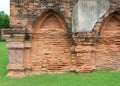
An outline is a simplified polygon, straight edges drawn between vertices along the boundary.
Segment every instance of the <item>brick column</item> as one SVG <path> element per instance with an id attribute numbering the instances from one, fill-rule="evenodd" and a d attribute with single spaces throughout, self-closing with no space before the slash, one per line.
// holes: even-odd
<path id="1" fill-rule="evenodd" d="M 24 60 L 23 62 L 24 55 L 24 51 L 23 53 L 24 47 L 24 39 L 23 41 L 24 37 L 14 37 L 16 38 L 9 39 L 8 42 L 7 47 L 9 51 L 9 63 L 7 67 L 8 71 L 9 69 L 9 73 L 6 75 L 10 77 L 15 77 L 13 78 L 18 77 L 24 77 L 25 76 L 24 69 L 25 69 L 24 66 Z"/>
<path id="2" fill-rule="evenodd" d="M 25 67 L 24 65 L 25 69 L 25 73 L 26 75 L 30 75 L 32 67 L 31 56 L 31 46 L 32 48 L 31 43 L 30 41 L 25 41 L 24 44 L 24 48 L 25 46 L 24 51 L 24 63 Z"/>
<path id="3" fill-rule="evenodd" d="M 74 34 L 74 38 L 73 36 L 76 45 L 75 50 L 76 56 L 75 60 L 76 58 L 76 67 L 75 71 L 78 72 L 87 73 L 91 72 L 96 69 L 94 62 L 94 55 L 95 57 L 94 53 L 95 54 L 94 52 L 95 48 L 94 44 L 95 46 L 94 37 L 93 35 L 92 37 L 90 33 L 88 36 L 88 33 L 80 33 L 75 36 Z"/>

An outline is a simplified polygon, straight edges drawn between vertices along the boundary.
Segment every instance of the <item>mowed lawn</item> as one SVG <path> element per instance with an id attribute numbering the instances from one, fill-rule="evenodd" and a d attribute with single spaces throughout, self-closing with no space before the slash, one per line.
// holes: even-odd
<path id="1" fill-rule="evenodd" d="M 0 42 L 0 86 L 120 86 L 120 72 L 104 72 L 106 71 L 102 72 L 103 71 L 96 72 L 89 74 L 79 74 L 71 73 L 57 74 L 49 75 L 47 74 L 35 76 L 29 76 L 24 78 L 18 79 L 14 79 L 6 77 L 6 75 L 8 71 L 7 71 L 6 67 L 8 63 L 8 52 L 6 48 L 5 49 L 6 42 Z"/>

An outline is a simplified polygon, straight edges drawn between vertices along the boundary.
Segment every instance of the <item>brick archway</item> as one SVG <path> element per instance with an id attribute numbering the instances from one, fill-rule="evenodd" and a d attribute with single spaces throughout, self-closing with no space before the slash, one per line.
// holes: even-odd
<path id="1" fill-rule="evenodd" d="M 69 70 L 70 62 L 70 56 L 71 58 L 70 52 L 70 48 L 71 44 L 69 42 L 66 25 L 62 17 L 57 13 L 53 11 L 48 11 L 50 12 L 47 12 L 43 15 L 38 20 L 35 25 L 34 28 L 34 30 L 31 42 L 32 42 L 31 56 L 32 66 L 33 71 L 39 73 L 44 73 L 46 72 L 51 73 L 64 72 L 68 70 Z"/>
<path id="2" fill-rule="evenodd" d="M 119 12 L 115 12 L 111 14 L 110 14 L 108 18 L 107 16 L 107 18 L 103 24 L 100 31 L 100 38 L 99 42 L 97 46 L 97 51 L 100 51 L 97 53 L 96 60 L 96 64 L 98 68 L 100 68 L 110 70 L 120 70 L 120 61 L 119 63 L 120 59 L 120 38 L 119 40 L 120 36 L 120 14 Z"/>
<path id="3" fill-rule="evenodd" d="M 114 31 L 119 32 L 120 30 L 120 22 L 119 24 L 120 20 L 120 13 L 118 12 L 113 12 L 113 13 L 109 15 L 103 24 L 100 30 L 101 34 L 101 36 L 104 36 L 102 35 L 107 36 L 105 33 L 106 31 L 109 32 L 107 31 L 111 32 Z M 108 35 L 110 35 L 109 33 Z"/>

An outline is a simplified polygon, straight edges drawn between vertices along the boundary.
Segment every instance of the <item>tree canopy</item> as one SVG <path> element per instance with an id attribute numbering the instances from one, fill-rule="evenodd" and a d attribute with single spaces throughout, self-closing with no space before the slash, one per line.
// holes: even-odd
<path id="1" fill-rule="evenodd" d="M 10 23 L 9 19 L 10 19 L 8 15 L 5 13 L 3 12 L 5 11 L 0 11 L 0 30 L 3 28 L 9 28 L 10 27 Z"/>

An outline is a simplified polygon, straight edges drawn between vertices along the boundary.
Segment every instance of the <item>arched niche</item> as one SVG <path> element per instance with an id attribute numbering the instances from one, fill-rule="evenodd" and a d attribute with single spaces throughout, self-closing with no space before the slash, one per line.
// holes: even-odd
<path id="1" fill-rule="evenodd" d="M 117 39 L 120 35 L 119 36 L 120 32 L 120 13 L 118 12 L 114 12 L 108 16 L 105 21 L 104 23 L 103 21 L 103 24 L 101 28 L 100 35 L 100 37 L 104 39 L 107 38 L 107 40 L 112 39 L 114 38 L 114 40 L 110 40 L 112 41 L 116 41 L 115 40 L 116 37 Z"/>
<path id="2" fill-rule="evenodd" d="M 97 61 L 95 61 L 97 68 L 97 69 L 110 70 L 116 70 L 114 71 L 120 70 L 120 61 L 119 63 L 120 55 L 120 13 L 118 12 L 114 12 L 110 14 L 103 23 L 103 24 L 100 31 L 100 38 L 98 43 L 96 47 L 96 55 L 95 60 Z"/>
<path id="3" fill-rule="evenodd" d="M 31 40 L 32 42 L 32 48 L 31 52 L 32 64 L 33 70 L 38 70 L 39 73 L 48 71 L 51 72 L 58 72 L 59 69 L 59 72 L 63 72 L 69 69 L 70 61 L 70 56 L 71 58 L 70 52 L 70 48 L 71 44 L 69 42 L 66 25 L 62 17 L 56 12 L 52 10 L 49 11 L 44 13 L 36 22 L 34 26 L 34 30 L 33 35 Z"/>
<path id="4" fill-rule="evenodd" d="M 51 22 L 52 23 L 56 21 L 56 25 L 58 23 L 60 24 L 60 27 L 59 28 L 61 27 L 62 28 L 62 30 L 65 30 L 66 33 L 67 27 L 65 21 L 63 20 L 62 16 L 58 13 L 52 10 L 48 10 L 47 12 L 45 12 L 37 19 L 37 21 L 35 22 L 35 24 L 34 24 L 34 32 L 33 33 L 36 33 L 37 29 L 39 29 L 39 28 L 45 28 L 43 27 L 46 22 L 48 22 L 47 20 L 49 20 L 49 19 L 54 19 L 53 22 Z M 49 22 L 48 26 L 51 23 Z M 54 20 L 56 20 L 54 21 Z M 54 18 L 53 18 L 54 17 Z M 59 26 L 59 25 L 58 26 Z"/>

